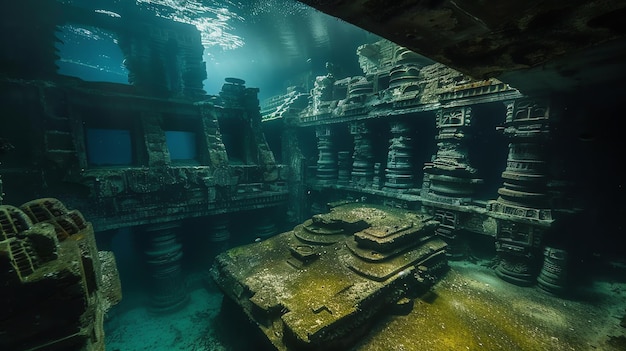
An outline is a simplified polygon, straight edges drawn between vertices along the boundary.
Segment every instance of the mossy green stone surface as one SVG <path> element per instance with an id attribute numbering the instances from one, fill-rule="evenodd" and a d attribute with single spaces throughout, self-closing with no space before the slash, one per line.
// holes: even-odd
<path id="1" fill-rule="evenodd" d="M 229 250 L 218 257 L 212 272 L 216 281 L 229 297 L 234 299 L 259 326 L 277 348 L 286 349 L 305 347 L 315 349 L 344 348 L 351 334 L 364 332 L 374 319 L 400 299 L 417 291 L 427 289 L 433 279 L 424 273 L 429 265 L 438 269 L 445 265 L 445 243 L 438 239 L 431 239 L 434 225 L 423 226 L 421 222 L 430 218 L 406 211 L 362 204 L 350 204 L 334 208 L 330 213 L 315 216 L 290 232 L 283 233 L 265 241 Z M 366 261 L 347 247 L 346 240 L 353 240 L 353 235 L 367 228 L 380 229 L 395 228 L 416 228 L 415 240 L 398 248 L 394 254 L 379 262 Z M 304 240 L 299 233 L 308 234 Z"/>

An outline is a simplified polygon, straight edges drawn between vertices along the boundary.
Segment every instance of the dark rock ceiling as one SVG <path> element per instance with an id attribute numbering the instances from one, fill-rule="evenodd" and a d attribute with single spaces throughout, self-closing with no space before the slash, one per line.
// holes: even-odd
<path id="1" fill-rule="evenodd" d="M 419 0 L 390 1 L 386 0 L 299 0 L 304 3 L 407 47 L 427 57 L 457 69 L 476 78 L 497 77 L 523 91 L 566 91 L 584 85 L 598 84 L 626 77 L 624 66 L 626 61 L 626 1 L 569 1 L 551 0 L 509 1 L 459 0 L 453 1 Z"/>

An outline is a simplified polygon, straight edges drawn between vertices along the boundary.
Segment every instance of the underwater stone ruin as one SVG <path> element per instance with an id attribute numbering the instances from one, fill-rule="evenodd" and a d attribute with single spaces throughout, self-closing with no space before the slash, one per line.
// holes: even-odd
<path id="1" fill-rule="evenodd" d="M 588 349 L 623 349 L 626 342 L 624 309 L 600 316 L 581 298 L 595 278 L 624 275 L 623 222 L 624 207 L 623 138 L 619 125 L 626 57 L 623 23 L 624 5 L 617 1 L 545 2 L 479 6 L 474 2 L 301 1 L 382 35 L 355 45 L 356 72 L 343 75 L 338 63 L 325 62 L 326 72 L 312 70 L 319 46 L 302 58 L 308 71 L 284 81 L 284 92 L 261 101 L 255 78 L 207 75 L 206 34 L 193 24 L 164 17 L 166 5 L 149 1 L 111 2 L 110 12 L 102 2 L 26 0 L 12 3 L 0 15 L 0 215 L 0 295 L 4 304 L 0 318 L 0 350 L 104 350 L 103 314 L 122 297 L 111 249 L 123 253 L 130 291 L 142 290 L 149 321 L 170 318 L 194 305 L 197 290 L 219 293 L 215 282 L 227 296 L 225 314 L 234 303 L 277 349 L 401 349 L 410 343 L 420 350 L 477 348 L 506 349 L 570 349 L 590 339 Z M 120 53 L 119 67 L 127 84 L 87 80 L 59 73 L 59 66 L 72 60 L 62 56 L 62 36 L 74 33 L 107 39 Z M 215 312 L 200 311 L 192 320 L 206 329 L 194 347 L 213 349 Z M 274 35 L 269 41 L 297 40 L 305 21 L 288 35 Z M 622 290 L 612 284 L 604 303 L 618 302 Z M 205 91 L 204 80 L 224 82 L 213 95 Z M 291 63 L 276 61 L 271 69 L 289 73 Z M 258 49 L 248 59 L 258 64 L 267 52 Z M 275 1 L 245 1 L 238 6 L 279 3 Z M 186 341 L 187 332 L 176 329 L 178 342 Z M 222 10 L 213 21 L 235 13 Z"/>
<path id="2" fill-rule="evenodd" d="M 0 320 L 0 343 L 8 350 L 105 350 L 104 330 L 103 323 L 106 312 L 123 297 L 114 256 L 112 252 L 97 250 L 93 228 L 77 210 L 69 210 L 57 199 L 45 198 L 31 201 L 19 207 L 0 205 L 0 275 L 2 282 L 0 293 L 2 312 Z"/>
<path id="3" fill-rule="evenodd" d="M 435 235 L 436 222 L 431 216 L 417 214 L 403 210 L 364 204 L 347 204 L 334 207 L 326 214 L 318 214 L 289 231 L 260 242 L 229 250 L 219 255 L 212 269 L 212 276 L 228 298 L 233 299 L 258 326 L 277 349 L 344 350 L 387 313 L 408 313 L 412 308 L 413 299 L 425 293 L 447 270 L 446 243 Z"/>

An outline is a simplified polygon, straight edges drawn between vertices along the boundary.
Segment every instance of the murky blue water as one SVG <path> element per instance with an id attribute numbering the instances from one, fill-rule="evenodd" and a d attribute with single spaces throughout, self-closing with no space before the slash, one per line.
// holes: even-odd
<path id="1" fill-rule="evenodd" d="M 326 74 L 326 62 L 332 62 L 343 77 L 362 74 L 355 53 L 358 46 L 367 42 L 374 42 L 380 38 L 368 32 L 322 13 L 294 0 L 248 1 L 176 1 L 172 0 L 104 1 L 66 0 L 67 3 L 104 14 L 123 21 L 138 12 L 147 12 L 160 17 L 196 26 L 201 34 L 208 78 L 204 82 L 204 89 L 210 94 L 218 94 L 225 77 L 245 77 L 247 85 L 260 88 L 260 99 L 283 93 L 285 88 L 301 83 L 308 78 Z M 71 24 L 67 24 L 60 29 L 58 36 L 61 41 L 57 45 L 60 51 L 59 67 L 62 74 L 78 76 L 86 80 L 126 83 L 128 72 L 125 68 L 115 35 L 102 29 Z"/>

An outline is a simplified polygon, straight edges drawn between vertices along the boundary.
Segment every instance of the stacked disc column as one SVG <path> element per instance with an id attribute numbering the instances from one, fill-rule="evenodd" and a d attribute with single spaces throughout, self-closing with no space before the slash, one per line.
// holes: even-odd
<path id="1" fill-rule="evenodd" d="M 264 240 L 269 238 L 277 234 L 277 222 L 279 217 L 277 214 L 277 208 L 268 208 L 257 211 L 255 218 L 256 218 L 255 224 L 253 229 L 255 233 L 255 240 Z"/>
<path id="2" fill-rule="evenodd" d="M 468 145 L 469 133 L 472 124 L 473 112 L 470 106 L 441 109 L 437 112 L 436 125 L 438 132 L 435 138 L 437 142 L 437 151 L 430 162 L 424 164 L 424 180 L 421 191 L 421 195 L 426 201 L 427 207 L 432 205 L 434 215 L 441 222 L 435 232 L 448 243 L 447 254 L 449 258 L 458 259 L 465 257 L 467 245 L 464 241 L 458 228 L 459 212 L 437 205 L 446 204 L 462 205 L 470 203 L 474 195 L 476 186 L 483 181 L 477 177 L 477 170 L 470 165 Z"/>
<path id="3" fill-rule="evenodd" d="M 507 113 L 503 131 L 510 139 L 506 170 L 502 173 L 503 187 L 498 190 L 499 198 L 488 203 L 488 209 L 506 219 L 500 220 L 496 236 L 496 247 L 500 262 L 496 268 L 497 275 L 507 281 L 520 285 L 530 285 L 534 284 L 542 256 L 541 249 L 543 235 L 553 221 L 549 201 L 547 184 L 548 178 L 546 146 L 550 134 L 549 127 L 550 109 L 547 101 L 536 99 L 522 99 L 506 103 Z"/>
<path id="4" fill-rule="evenodd" d="M 225 215 L 217 215 L 210 217 L 210 222 L 208 223 L 209 233 L 209 237 L 208 237 L 211 247 L 209 251 L 212 255 L 210 256 L 215 256 L 229 248 L 229 242 L 231 234 L 229 229 L 230 219 Z"/>
<path id="5" fill-rule="evenodd" d="M 405 191 L 411 189 L 414 185 L 413 169 L 411 160 L 412 156 L 412 148 L 411 139 L 409 135 L 410 129 L 404 122 L 393 122 L 391 125 L 391 136 L 387 160 L 387 167 L 385 170 L 386 175 L 384 185 L 387 190 L 396 191 Z"/>
<path id="6" fill-rule="evenodd" d="M 374 175 L 373 148 L 371 137 L 371 131 L 365 123 L 361 122 L 350 123 L 350 132 L 354 138 L 354 147 L 352 168 L 351 177 L 351 184 L 355 187 L 365 187 L 371 184 Z"/>
<path id="7" fill-rule="evenodd" d="M 424 168 L 425 186 L 422 187 L 422 196 L 433 201 L 452 204 L 464 204 L 470 202 L 475 191 L 476 185 L 483 181 L 476 176 L 477 171 L 470 164 L 467 142 L 473 117 L 471 106 L 438 110 L 436 126 L 439 132 L 436 137 L 437 143 L 437 151 L 431 162 L 425 163 Z"/>
<path id="8" fill-rule="evenodd" d="M 318 139 L 318 150 L 319 154 L 317 164 L 317 178 L 319 182 L 328 183 L 333 183 L 336 181 L 338 172 L 337 153 L 332 138 L 332 129 L 328 126 L 321 126 L 316 129 L 316 135 Z"/>
<path id="9" fill-rule="evenodd" d="M 146 260 L 150 281 L 150 311 L 157 313 L 166 313 L 174 311 L 182 307 L 188 300 L 188 295 L 184 283 L 181 266 L 181 260 L 183 253 L 179 237 L 180 233 L 180 225 L 177 223 L 164 223 L 151 226 L 146 229 L 146 233 L 148 237 L 147 247 L 145 251 Z"/>
<path id="10" fill-rule="evenodd" d="M 538 285 L 541 289 L 547 292 L 558 295 L 566 292 L 569 286 L 568 275 L 568 252 L 563 249 L 551 247 L 544 247 L 544 260 L 542 268 L 537 279 Z"/>

